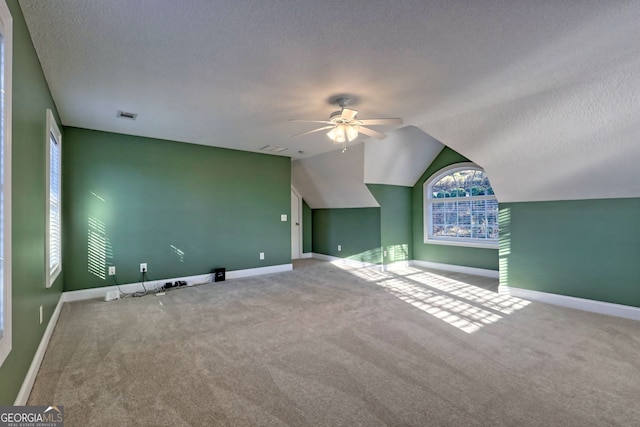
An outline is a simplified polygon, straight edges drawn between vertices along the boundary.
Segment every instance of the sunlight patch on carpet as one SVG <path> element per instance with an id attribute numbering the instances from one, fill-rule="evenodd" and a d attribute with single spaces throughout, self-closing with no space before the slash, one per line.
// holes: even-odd
<path id="1" fill-rule="evenodd" d="M 484 326 L 496 322 L 528 305 L 529 301 L 493 292 L 438 273 L 411 267 L 404 267 L 385 272 L 372 268 L 360 268 L 345 263 L 336 265 L 360 278 L 382 287 L 390 294 L 409 304 L 467 333 L 476 332 Z"/>

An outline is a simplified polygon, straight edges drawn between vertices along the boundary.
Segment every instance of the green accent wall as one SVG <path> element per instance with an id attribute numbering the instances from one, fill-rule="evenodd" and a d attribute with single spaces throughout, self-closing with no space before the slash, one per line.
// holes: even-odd
<path id="1" fill-rule="evenodd" d="M 380 205 L 381 244 L 383 251 L 383 263 L 387 264 L 395 262 L 411 260 L 413 247 L 412 224 L 412 188 L 392 185 L 372 184 L 367 184 L 367 186 Z"/>
<path id="2" fill-rule="evenodd" d="M 46 137 L 46 109 L 51 109 L 60 125 L 56 109 L 17 1 L 7 0 L 13 20 L 12 147 L 12 350 L 0 369 L 0 406 L 13 405 L 46 327 L 60 297 L 65 270 L 64 263 L 62 272 L 50 289 L 45 287 L 46 268 L 45 253 L 46 190 L 45 167 L 47 143 Z M 44 321 L 39 323 L 39 306 L 43 305 Z"/>
<path id="3" fill-rule="evenodd" d="M 500 284 L 526 289 L 621 304 L 640 307 L 640 198 L 622 199 L 514 203 L 500 204 Z"/>
<path id="4" fill-rule="evenodd" d="M 302 204 L 302 209 L 303 241 L 303 253 L 312 253 L 312 211 L 308 204 L 303 199 Z"/>
<path id="5" fill-rule="evenodd" d="M 380 247 L 381 243 L 380 208 L 346 208 L 342 209 L 312 209 L 312 222 L 313 226 L 312 237 L 312 244 L 313 252 L 337 257 L 346 258 L 377 264 L 381 261 Z M 342 245 L 342 252 L 337 250 L 338 245 Z"/>
<path id="6" fill-rule="evenodd" d="M 66 128 L 63 150 L 65 237 L 65 291 L 112 285 L 111 278 L 105 275 L 107 266 L 114 265 L 119 283 L 140 282 L 139 263 L 148 263 L 148 279 L 153 280 L 210 273 L 213 268 L 224 267 L 229 271 L 292 263 L 290 223 L 280 221 L 280 215 L 290 212 L 290 158 L 75 128 Z M 265 252 L 265 260 L 259 260 L 259 252 Z"/>
<path id="7" fill-rule="evenodd" d="M 498 255 L 498 250 L 494 249 L 476 248 L 431 244 L 424 244 L 424 219 L 423 185 L 432 175 L 441 169 L 452 164 L 471 161 L 446 146 L 436 158 L 413 187 L 412 197 L 413 221 L 413 259 L 416 260 L 494 270 L 499 270 Z"/>

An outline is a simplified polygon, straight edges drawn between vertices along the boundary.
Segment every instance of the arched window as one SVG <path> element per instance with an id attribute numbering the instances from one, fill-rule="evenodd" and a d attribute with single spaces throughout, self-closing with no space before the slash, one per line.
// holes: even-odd
<path id="1" fill-rule="evenodd" d="M 488 178 L 483 170 L 473 163 L 463 163 L 452 165 L 441 170 L 424 183 L 424 219 L 425 243 L 435 243 L 468 246 L 497 248 L 498 242 L 498 203 Z"/>

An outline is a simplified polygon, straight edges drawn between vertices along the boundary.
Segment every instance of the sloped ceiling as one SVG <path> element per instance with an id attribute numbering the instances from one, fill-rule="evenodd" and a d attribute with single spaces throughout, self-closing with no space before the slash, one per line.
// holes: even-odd
<path id="1" fill-rule="evenodd" d="M 344 154 L 340 150 L 326 153 L 309 158 L 292 161 L 292 185 L 302 194 L 304 199 L 312 209 L 327 208 L 344 208 L 379 207 L 378 203 L 364 183 L 364 156 L 365 148 L 364 143 L 351 146 Z"/>
<path id="2" fill-rule="evenodd" d="M 254 151 L 268 144 L 286 148 L 282 155 L 303 160 L 335 149 L 321 132 L 292 140 L 291 135 L 311 129 L 312 125 L 287 122 L 290 118 L 323 120 L 336 108 L 332 102 L 337 95 L 350 95 L 361 118 L 398 117 L 486 168 L 500 202 L 640 196 L 640 24 L 640 2 L 591 0 L 551 2 L 523 0 L 410 0 L 404 1 L 372 0 L 288 0 L 261 2 L 238 0 L 197 1 L 149 0 L 20 0 L 30 33 L 64 125 Z M 140 114 L 135 122 L 115 118 L 118 109 Z"/>
<path id="3" fill-rule="evenodd" d="M 386 140 L 378 140 L 371 138 L 365 141 L 364 170 L 364 182 L 370 184 L 383 184 L 403 186 L 413 186 L 445 146 L 416 127 L 409 126 L 390 132 Z"/>
<path id="4" fill-rule="evenodd" d="M 383 184 L 412 187 L 445 146 L 415 127 L 408 126 L 388 133 L 389 137 L 384 140 L 367 139 L 364 143 L 349 147 L 345 152 L 334 151 L 309 158 L 294 160 L 292 164 L 292 184 L 302 195 L 311 208 L 333 208 L 378 207 L 378 203 L 365 184 Z"/>

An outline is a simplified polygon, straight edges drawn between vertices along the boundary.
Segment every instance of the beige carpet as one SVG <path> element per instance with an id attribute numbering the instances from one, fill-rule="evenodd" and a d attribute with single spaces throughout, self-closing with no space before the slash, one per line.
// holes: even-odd
<path id="1" fill-rule="evenodd" d="M 112 302 L 94 300 L 65 304 L 28 403 L 32 405 L 65 405 L 66 426 L 592 426 L 640 426 L 640 326 L 638 322 L 518 300 L 495 294 L 496 280 L 413 268 L 385 274 L 368 269 L 350 269 L 312 260 L 297 263 L 294 271 L 175 290 L 163 296 L 148 296 Z"/>

